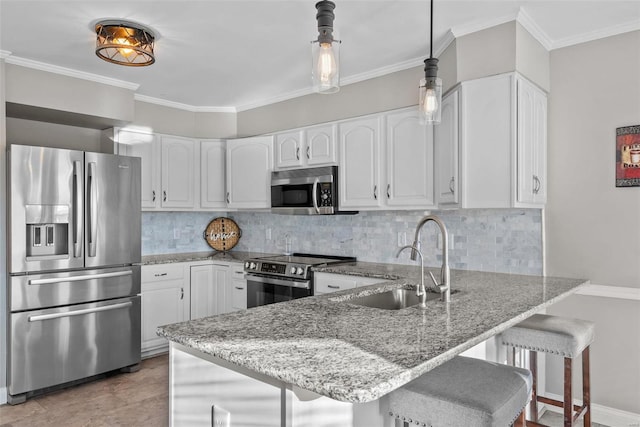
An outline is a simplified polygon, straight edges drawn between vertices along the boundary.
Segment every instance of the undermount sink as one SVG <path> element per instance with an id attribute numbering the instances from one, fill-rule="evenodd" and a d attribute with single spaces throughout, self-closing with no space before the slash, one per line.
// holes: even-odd
<path id="1" fill-rule="evenodd" d="M 414 306 L 419 304 L 419 298 L 416 294 L 416 289 L 401 289 L 403 288 L 355 298 L 345 301 L 348 303 L 373 308 L 389 310 L 398 310 Z M 435 299 L 439 297 L 439 294 L 427 291 L 427 301 Z"/>

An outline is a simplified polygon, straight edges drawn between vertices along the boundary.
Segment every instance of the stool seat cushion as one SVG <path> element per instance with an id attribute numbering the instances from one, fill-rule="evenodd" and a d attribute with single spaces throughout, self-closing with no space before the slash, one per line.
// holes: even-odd
<path id="1" fill-rule="evenodd" d="M 506 426 L 512 424 L 527 404 L 532 386 L 532 376 L 529 370 L 484 361 L 476 359 L 458 356 L 407 384 L 389 394 L 390 414 L 408 422 L 412 425 L 441 427 L 452 426 Z"/>
<path id="2" fill-rule="evenodd" d="M 502 343 L 506 345 L 516 347 L 555 354 L 570 358 L 578 356 L 594 340 L 595 326 L 593 322 L 577 319 L 540 314 L 536 314 L 502 333 Z"/>

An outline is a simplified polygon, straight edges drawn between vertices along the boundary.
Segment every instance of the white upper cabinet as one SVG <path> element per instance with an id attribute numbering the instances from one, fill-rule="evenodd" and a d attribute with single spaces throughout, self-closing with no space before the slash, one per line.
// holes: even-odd
<path id="1" fill-rule="evenodd" d="M 194 179 L 198 175 L 199 165 L 196 161 L 196 152 L 197 142 L 191 139 L 163 135 L 161 138 L 161 179 L 162 195 L 161 206 L 164 208 L 195 208 L 196 188 L 199 187 L 199 180 Z"/>
<path id="2" fill-rule="evenodd" d="M 160 206 L 160 166 L 159 162 L 160 154 L 159 145 L 156 135 L 139 131 L 128 130 L 124 129 L 116 129 L 117 154 L 136 157 L 141 157 L 141 207 L 144 209 L 154 209 Z"/>
<path id="3" fill-rule="evenodd" d="M 340 168 L 339 169 L 339 205 L 342 210 L 369 208 L 378 208 L 381 204 L 379 174 L 381 126 L 382 119 L 380 115 L 346 121 L 339 123 Z"/>
<path id="4" fill-rule="evenodd" d="M 386 204 L 391 207 L 416 208 L 427 208 L 435 206 L 434 195 L 434 160 L 433 127 L 420 124 L 417 108 L 411 108 L 385 114 L 385 124 L 386 130 L 385 147 L 386 179 L 384 197 Z"/>
<path id="5" fill-rule="evenodd" d="M 219 140 L 201 140 L 200 145 L 200 207 L 209 209 L 226 208 L 226 145 L 225 141 Z"/>
<path id="6" fill-rule="evenodd" d="M 518 170 L 517 201 L 520 206 L 540 206 L 546 204 L 546 155 L 547 133 L 547 98 L 545 93 L 525 79 L 519 78 L 515 81 L 517 85 L 517 113 L 518 117 L 517 142 Z"/>
<path id="7" fill-rule="evenodd" d="M 336 124 L 326 124 L 324 125 L 314 126 L 298 130 L 280 133 L 275 136 L 275 168 L 280 169 L 297 168 L 311 166 L 319 166 L 336 164 L 336 158 L 335 149 L 337 128 Z"/>
<path id="8" fill-rule="evenodd" d="M 226 196 L 227 206 L 232 209 L 253 209 L 270 208 L 271 200 L 270 186 L 271 172 L 273 168 L 273 136 L 261 136 L 227 141 L 226 158 L 226 178 L 227 191 Z"/>
<path id="9" fill-rule="evenodd" d="M 459 146 L 460 142 L 459 133 L 459 88 L 452 91 L 444 97 L 442 102 L 441 121 L 439 125 L 434 126 L 435 151 L 436 163 L 436 187 L 435 191 L 436 203 L 440 208 L 445 208 L 458 207 L 460 202 L 459 191 L 460 182 L 459 175 Z"/>

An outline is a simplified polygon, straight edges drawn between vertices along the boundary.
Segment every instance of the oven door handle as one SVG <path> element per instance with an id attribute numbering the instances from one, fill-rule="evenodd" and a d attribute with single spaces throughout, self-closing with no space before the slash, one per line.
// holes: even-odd
<path id="1" fill-rule="evenodd" d="M 245 274 L 244 277 L 247 281 L 251 281 L 260 283 L 292 287 L 306 289 L 311 289 L 311 281 L 300 281 L 288 280 L 271 277 L 266 277 L 249 274 Z"/>

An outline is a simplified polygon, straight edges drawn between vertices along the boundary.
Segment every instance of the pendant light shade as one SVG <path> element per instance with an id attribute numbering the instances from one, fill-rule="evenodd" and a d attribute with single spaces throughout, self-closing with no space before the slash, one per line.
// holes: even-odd
<path id="1" fill-rule="evenodd" d="M 441 79 L 437 77 L 438 65 L 438 59 L 433 57 L 433 0 L 430 1 L 430 57 L 424 61 L 425 65 L 425 77 L 420 81 L 419 88 L 419 110 L 420 120 L 422 124 L 439 124 L 441 120 L 442 84 Z"/>
<path id="2" fill-rule="evenodd" d="M 108 62 L 128 66 L 146 66 L 155 63 L 154 48 L 154 35 L 152 31 L 138 24 L 127 21 L 106 20 L 97 23 L 95 27 L 96 35 L 96 48 L 95 52 L 98 57 Z"/>
<path id="3" fill-rule="evenodd" d="M 311 42 L 312 52 L 312 85 L 315 92 L 326 94 L 334 93 L 339 91 L 339 63 L 340 59 L 339 52 L 341 41 L 333 38 L 333 27 L 335 2 L 324 0 L 319 2 L 315 5 L 317 12 L 316 16 L 318 28 L 318 39 Z"/>

